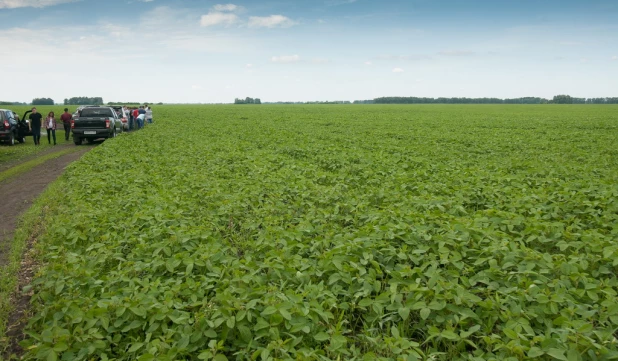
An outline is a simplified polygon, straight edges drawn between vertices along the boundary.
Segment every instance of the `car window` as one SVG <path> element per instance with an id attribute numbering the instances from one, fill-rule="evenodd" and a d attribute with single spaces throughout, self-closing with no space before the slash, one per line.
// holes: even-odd
<path id="1" fill-rule="evenodd" d="M 9 110 L 6 112 L 7 118 L 14 120 L 15 117 L 13 116 L 13 112 Z"/>

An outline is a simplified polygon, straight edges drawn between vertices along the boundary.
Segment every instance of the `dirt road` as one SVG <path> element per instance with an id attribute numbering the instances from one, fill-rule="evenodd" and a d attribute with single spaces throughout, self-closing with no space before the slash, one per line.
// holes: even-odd
<path id="1" fill-rule="evenodd" d="M 62 174 L 67 165 L 76 160 L 94 147 L 92 146 L 84 146 L 71 153 L 61 155 L 57 158 L 51 159 L 36 167 L 0 183 L 0 267 L 8 265 L 11 249 L 11 244 L 20 216 L 27 211 L 33 202 L 46 187 Z M 23 287 L 29 284 L 33 275 L 32 261 L 28 251 L 33 246 L 33 238 L 27 242 L 19 273 L 18 288 L 11 302 L 15 308 L 9 316 L 7 332 L 8 345 L 0 345 L 0 361 L 3 357 L 3 352 L 9 357 L 22 354 L 23 350 L 17 343 L 24 339 L 23 328 L 26 324 L 29 305 L 30 295 L 23 292 Z M 61 152 L 74 145 L 63 145 L 26 158 L 0 168 L 5 170 L 46 154 Z"/>
<path id="2" fill-rule="evenodd" d="M 19 216 L 29 208 L 33 201 L 43 190 L 61 174 L 66 166 L 79 158 L 93 147 L 83 147 L 76 152 L 67 154 L 51 160 L 24 173 L 0 183 L 0 213 L 1 217 L 0 228 L 0 267 L 6 262 L 10 248 L 9 243 L 13 236 Z M 67 147 L 58 147 L 57 151 L 62 151 Z"/>

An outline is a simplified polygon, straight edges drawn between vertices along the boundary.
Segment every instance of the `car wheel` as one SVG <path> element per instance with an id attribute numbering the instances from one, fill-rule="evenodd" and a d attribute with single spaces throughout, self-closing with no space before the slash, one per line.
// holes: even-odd
<path id="1" fill-rule="evenodd" d="M 12 132 L 8 141 L 9 142 L 7 142 L 9 146 L 13 146 L 15 143 L 15 136 Z"/>
<path id="2" fill-rule="evenodd" d="M 19 139 L 19 143 L 25 143 L 25 137 L 23 137 Z"/>
<path id="3" fill-rule="evenodd" d="M 77 147 L 78 146 L 82 144 L 82 139 L 80 138 L 74 138 L 74 143 Z"/>

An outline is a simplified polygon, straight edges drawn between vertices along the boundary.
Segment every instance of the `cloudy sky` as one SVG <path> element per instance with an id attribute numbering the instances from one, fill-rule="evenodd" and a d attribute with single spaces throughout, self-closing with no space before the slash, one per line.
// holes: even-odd
<path id="1" fill-rule="evenodd" d="M 102 96 L 105 101 L 193 102 L 232 102 L 235 97 L 258 97 L 265 101 L 353 100 L 384 96 L 549 97 L 563 93 L 581 97 L 618 96 L 618 0 L 604 0 L 250 0 L 213 1 L 181 0 L 0 0 L 0 100 L 29 101 L 36 97 L 51 97 L 57 102 L 72 96 Z"/>

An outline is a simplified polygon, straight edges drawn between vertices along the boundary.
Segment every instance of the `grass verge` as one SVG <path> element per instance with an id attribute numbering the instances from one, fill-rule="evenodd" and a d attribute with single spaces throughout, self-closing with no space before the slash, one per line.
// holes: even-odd
<path id="1" fill-rule="evenodd" d="M 15 301 L 21 299 L 20 286 L 24 286 L 20 280 L 20 273 L 21 269 L 37 263 L 23 261 L 28 258 L 32 262 L 36 257 L 36 240 L 44 231 L 47 218 L 54 210 L 56 206 L 51 199 L 55 193 L 61 191 L 57 182 L 53 182 L 37 199 L 29 210 L 21 217 L 13 238 L 8 262 L 0 267 L 0 312 L 0 360 L 7 360 L 14 359 L 16 355 L 12 355 L 14 343 L 10 338 L 9 321 L 13 313 L 17 311 Z M 28 314 L 27 305 L 22 311 L 22 318 Z M 35 267 L 30 267 L 29 272 L 32 276 L 36 272 Z M 24 319 L 16 319 L 17 323 L 23 325 Z M 21 330 L 16 333 L 21 335 Z"/>
<path id="2" fill-rule="evenodd" d="M 36 147 L 33 144 L 32 137 L 28 136 L 25 144 L 17 144 L 13 146 L 8 146 L 0 143 L 0 167 L 4 166 L 4 165 L 14 161 L 18 161 L 29 156 L 39 153 L 53 147 L 53 145 L 48 144 L 46 135 L 43 135 L 41 141 L 41 145 Z M 59 144 L 63 144 L 65 135 L 64 130 L 57 130 L 56 133 L 57 140 Z"/>
<path id="3" fill-rule="evenodd" d="M 25 162 L 10 168 L 4 171 L 0 172 L 0 182 L 28 171 L 33 168 L 48 161 L 79 150 L 79 148 L 69 148 L 58 152 L 51 153 L 41 157 Z"/>

